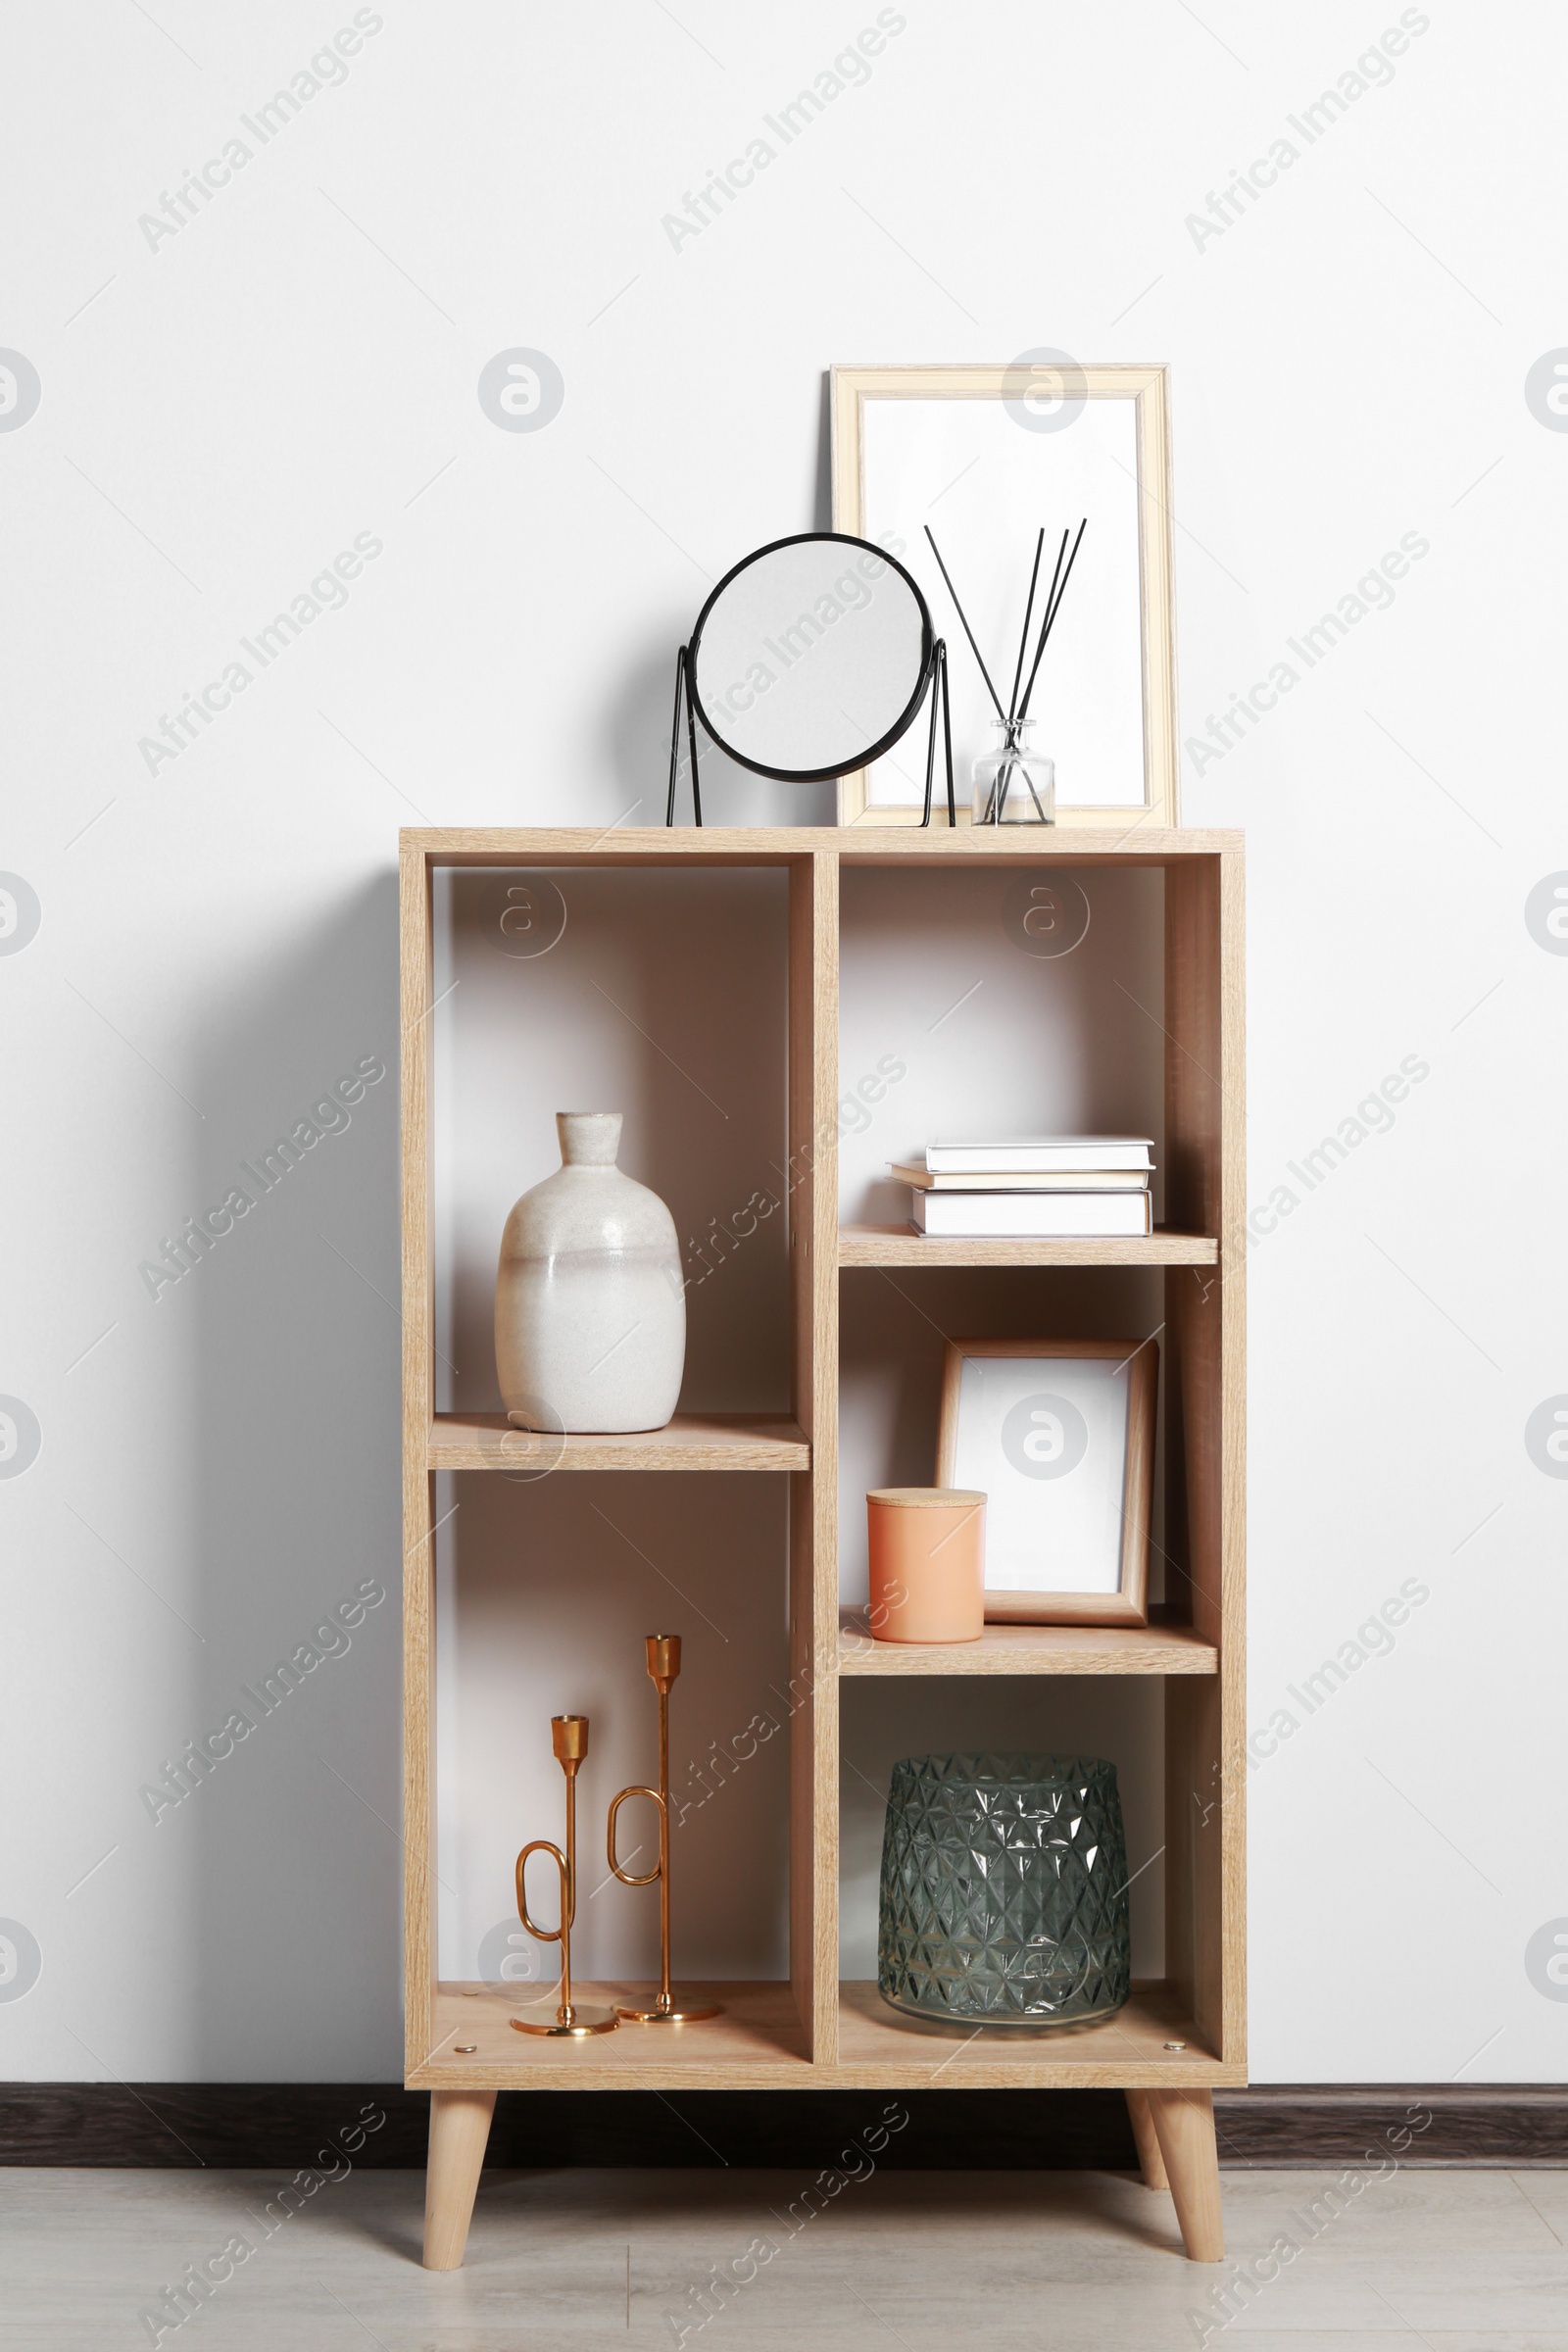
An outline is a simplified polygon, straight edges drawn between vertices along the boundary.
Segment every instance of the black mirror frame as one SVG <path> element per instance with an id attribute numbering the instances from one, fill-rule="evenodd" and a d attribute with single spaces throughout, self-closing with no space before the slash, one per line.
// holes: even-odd
<path id="1" fill-rule="evenodd" d="M 694 823 L 702 825 L 696 720 L 700 717 L 709 739 L 740 767 L 774 780 L 795 783 L 830 781 L 865 766 L 891 750 L 910 728 L 929 691 L 933 695 L 922 826 L 930 825 L 938 698 L 943 711 L 949 823 L 956 824 L 950 711 L 948 701 L 946 644 L 934 635 L 930 611 L 918 582 L 899 561 L 883 549 L 851 533 L 813 531 L 788 535 L 751 552 L 722 576 L 705 601 L 688 643 L 678 649 L 666 809 L 666 827 L 673 826 L 683 700 L 693 790 Z M 706 623 L 717 600 L 743 571 L 783 548 L 808 543 L 835 543 L 871 555 L 899 574 L 912 594 L 921 622 L 921 660 L 917 682 L 907 704 L 892 727 L 871 746 L 835 764 L 805 770 L 788 770 L 759 762 L 734 748 L 719 731 L 699 698 L 696 682 L 696 661 Z"/>

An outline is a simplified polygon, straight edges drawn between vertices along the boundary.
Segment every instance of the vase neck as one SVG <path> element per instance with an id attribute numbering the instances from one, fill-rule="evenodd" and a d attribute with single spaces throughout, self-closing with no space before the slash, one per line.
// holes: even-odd
<path id="1" fill-rule="evenodd" d="M 557 1112 L 556 1120 L 563 1166 L 610 1168 L 616 1163 L 623 1114 L 616 1112 Z"/>

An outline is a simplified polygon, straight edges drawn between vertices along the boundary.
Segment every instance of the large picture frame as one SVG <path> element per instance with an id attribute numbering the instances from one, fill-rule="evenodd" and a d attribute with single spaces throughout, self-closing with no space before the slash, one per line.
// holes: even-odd
<path id="1" fill-rule="evenodd" d="M 988 663 L 1011 671 L 1037 526 L 1047 529 L 1047 577 L 1060 529 L 1088 514 L 1088 533 L 1042 668 L 1033 709 L 1040 751 L 1055 759 L 1058 826 L 1168 827 L 1179 823 L 1170 487 L 1168 370 L 1162 364 L 1079 365 L 1060 353 L 1034 353 L 1008 367 L 839 367 L 831 369 L 832 527 L 884 546 L 913 572 L 950 646 L 955 757 L 962 823 L 969 822 L 967 786 L 973 759 L 989 745 L 990 702 L 922 527 L 935 531 Z M 882 826 L 919 823 L 921 791 L 897 755 L 840 778 L 839 823 Z"/>
<path id="2" fill-rule="evenodd" d="M 1148 1624 L 1148 1561 L 1152 1505 L 1158 1352 L 1154 1340 L 954 1340 L 945 1347 L 936 1485 L 983 1490 L 987 1502 L 985 1614 L 988 1622 L 1140 1627 Z"/>

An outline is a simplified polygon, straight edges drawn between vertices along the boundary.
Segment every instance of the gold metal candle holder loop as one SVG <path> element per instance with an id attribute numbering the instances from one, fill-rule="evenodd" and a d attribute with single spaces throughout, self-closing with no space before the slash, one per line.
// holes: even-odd
<path id="1" fill-rule="evenodd" d="M 538 2034 L 578 2037 L 614 2029 L 619 2021 L 614 2010 L 573 2004 L 569 1936 L 574 1923 L 576 1885 L 575 1835 L 575 1791 L 577 1772 L 588 1752 L 589 1719 L 581 1714 L 552 1717 L 552 1749 L 564 1774 L 566 1788 L 565 1851 L 545 1838 L 532 1840 L 518 1854 L 515 1866 L 517 1913 L 526 1931 L 537 1940 L 562 1946 L 561 1998 L 553 2021 L 512 2018 L 514 2030 Z M 560 1882 L 560 1925 L 553 1931 L 534 1922 L 527 1908 L 525 1878 L 526 1862 L 535 1851 L 547 1852 L 556 1860 Z"/>
<path id="2" fill-rule="evenodd" d="M 574 1913 L 572 1876 L 566 1857 L 552 1840 L 534 1839 L 522 1849 L 517 1858 L 515 1873 L 518 1915 L 527 1932 L 540 1942 L 561 1942 L 569 1935 Z M 525 1886 L 525 1864 L 535 1851 L 545 1851 L 555 1859 L 560 1874 L 562 1925 L 553 1931 L 543 1928 L 532 1919 L 527 1908 Z"/>
<path id="3" fill-rule="evenodd" d="M 659 1696 L 660 1718 L 659 1788 L 631 1786 L 620 1790 L 611 1803 L 607 1824 L 607 1858 L 613 1877 L 626 1886 L 637 1887 L 660 1884 L 661 1893 L 662 1967 L 660 1991 L 652 2008 L 626 2003 L 616 2005 L 616 2016 L 629 2023 L 669 2024 L 706 2021 L 721 2013 L 717 2005 L 676 2006 L 670 1985 L 670 1852 L 668 1736 L 668 1696 L 681 1668 L 681 1640 L 679 1636 L 655 1634 L 645 1637 L 646 1667 Z M 619 1864 L 616 1849 L 616 1820 L 621 1803 L 634 1796 L 646 1796 L 657 1806 L 659 1821 L 659 1860 L 648 1874 L 632 1875 Z"/>
<path id="4" fill-rule="evenodd" d="M 640 1887 L 656 1884 L 661 1878 L 665 1844 L 664 1824 L 666 1801 L 659 1790 L 645 1787 L 627 1787 L 617 1792 L 610 1807 L 607 1829 L 607 1856 L 612 1873 L 618 1882 L 630 1887 Z M 616 1851 L 616 1820 L 619 1807 L 624 1801 L 639 1796 L 649 1798 L 661 1812 L 660 1858 L 651 1872 L 641 1875 L 631 1874 L 618 1863 Z"/>

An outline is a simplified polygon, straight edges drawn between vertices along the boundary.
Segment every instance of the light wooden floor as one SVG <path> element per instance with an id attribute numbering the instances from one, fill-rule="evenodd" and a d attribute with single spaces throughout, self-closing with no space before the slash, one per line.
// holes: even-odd
<path id="1" fill-rule="evenodd" d="M 1245 2267 L 1282 2237 L 1302 2248 L 1229 2326 L 1211 2299 L 1236 2272 L 1185 2263 L 1168 2199 L 1109 2174 L 880 2175 L 844 2189 L 827 2211 L 786 2234 L 807 2175 L 747 2172 L 498 2174 L 483 2181 L 464 2271 L 436 2276 L 418 2268 L 423 2175 L 414 2172 L 355 2172 L 265 2236 L 260 2215 L 284 2179 L 276 2173 L 0 2171 L 0 2337 L 7 2352 L 114 2352 L 152 2340 L 138 2313 L 189 2264 L 206 2262 L 238 2230 L 258 2249 L 193 2320 L 161 2337 L 183 2352 L 514 2352 L 676 2343 L 667 2315 L 696 2320 L 688 2292 L 765 2236 L 780 2250 L 686 2346 L 758 2342 L 769 2352 L 950 2352 L 976 2344 L 991 2352 L 1170 2352 L 1206 2342 L 1234 2352 L 1568 2352 L 1568 2172 L 1404 2171 L 1368 2186 L 1335 2219 L 1311 2212 L 1334 2174 L 1227 2172 L 1224 2198 L 1232 2259 Z"/>

